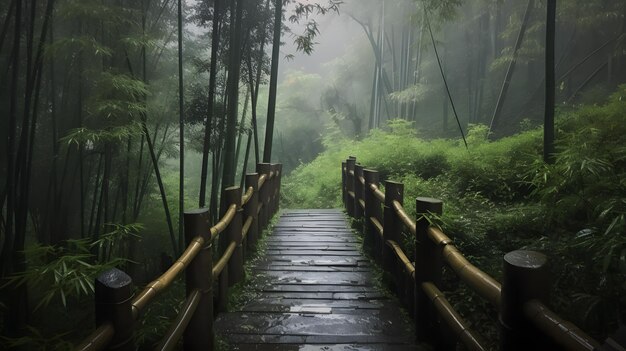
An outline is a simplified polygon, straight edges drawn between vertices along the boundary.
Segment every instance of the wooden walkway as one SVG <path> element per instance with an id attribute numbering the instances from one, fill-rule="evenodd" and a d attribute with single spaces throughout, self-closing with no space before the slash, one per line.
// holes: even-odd
<path id="1" fill-rule="evenodd" d="M 235 350 L 412 350 L 414 337 L 413 325 L 401 310 L 397 301 L 389 297 L 379 289 L 369 261 L 360 252 L 358 240 L 350 229 L 343 213 L 338 210 L 292 210 L 284 211 L 267 242 L 266 254 L 253 263 L 252 275 L 246 288 L 250 290 L 249 301 L 238 310 L 220 314 L 215 323 L 216 333 Z"/>

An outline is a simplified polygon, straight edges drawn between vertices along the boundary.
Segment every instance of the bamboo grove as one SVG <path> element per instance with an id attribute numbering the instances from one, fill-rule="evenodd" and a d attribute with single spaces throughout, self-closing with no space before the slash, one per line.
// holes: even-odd
<path id="1" fill-rule="evenodd" d="M 270 107 L 275 103 L 281 34 L 290 24 L 302 21 L 316 27 L 311 15 L 337 11 L 340 1 L 333 0 L 322 3 L 296 3 L 292 1 L 211 0 L 192 2 L 165 0 L 117 1 L 105 0 L 11 0 L 0 3 L 0 169 L 0 287 L 3 336 L 20 337 L 38 326 L 33 316 L 54 305 L 80 308 L 84 297 L 93 293 L 93 275 L 103 267 L 121 266 L 144 282 L 159 270 L 159 258 L 147 258 L 137 243 L 152 240 L 166 241 L 160 260 L 162 264 L 180 252 L 183 244 L 181 217 L 185 198 L 191 198 L 201 207 L 208 206 L 213 219 L 219 218 L 220 189 L 243 182 L 247 164 L 271 159 L 274 107 L 268 108 L 267 129 L 257 127 L 257 108 L 260 85 L 271 83 Z M 184 175 L 185 143 L 203 153 L 201 173 Z M 318 29 L 295 35 L 300 50 L 310 54 Z M 166 240 L 146 232 L 142 223 L 147 215 L 155 215 Z M 200 178 L 200 194 L 184 194 L 184 177 Z M 180 160 L 178 175 L 163 169 L 168 159 Z M 260 142 L 259 130 L 265 130 L 265 148 Z M 170 185 L 178 177 L 179 189 Z"/>

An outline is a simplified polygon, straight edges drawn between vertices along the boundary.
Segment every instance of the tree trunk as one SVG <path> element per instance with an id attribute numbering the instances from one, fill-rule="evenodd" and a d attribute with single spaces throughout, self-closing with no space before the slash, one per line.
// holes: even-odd
<path id="1" fill-rule="evenodd" d="M 143 132 L 147 142 L 148 149 L 152 162 L 163 206 L 169 231 L 174 257 L 180 252 L 177 246 L 176 240 L 172 223 L 172 220 L 167 201 L 165 190 L 161 176 L 158 164 L 158 160 L 155 153 L 153 144 L 148 131 L 146 124 L 146 116 L 144 115 L 141 122 Z"/>
<path id="2" fill-rule="evenodd" d="M 222 0 L 215 0 L 214 11 L 214 15 L 212 27 L 211 52 L 209 78 L 208 111 L 207 119 L 205 125 L 202 163 L 200 184 L 199 205 L 200 208 L 205 207 L 206 201 L 206 191 L 208 172 L 208 155 L 210 151 L 210 139 L 212 128 L 212 123 L 214 112 L 215 90 L 217 74 L 217 57 L 220 35 L 220 27 L 221 5 Z"/>
<path id="3" fill-rule="evenodd" d="M 235 155 L 235 167 L 237 167 L 239 163 L 239 159 L 241 148 L 241 140 L 245 130 L 244 128 L 248 107 L 248 101 L 250 97 L 250 90 L 248 87 L 245 97 L 243 110 L 242 114 L 241 119 L 238 126 L 237 139 Z M 243 168 L 245 169 L 245 164 Z M 241 171 L 244 173 L 246 171 Z"/>
<path id="4" fill-rule="evenodd" d="M 183 33 L 182 35 L 183 25 L 182 0 L 178 0 L 177 8 L 178 12 L 177 20 L 178 30 L 178 74 L 179 96 L 179 207 L 178 230 L 178 247 L 181 248 L 184 246 L 183 227 L 184 201 L 184 161 L 185 157 L 184 148 L 184 94 L 183 67 Z"/>
<path id="5" fill-rule="evenodd" d="M 267 27 L 265 22 L 262 22 L 262 31 L 260 47 L 257 60 L 256 78 L 254 81 L 255 87 L 252 91 L 252 128 L 255 151 L 255 164 L 260 163 L 260 153 L 258 136 L 257 113 L 258 94 L 260 85 L 265 48 L 267 32 Z M 252 84 L 252 71 L 251 56 L 249 61 L 250 79 L 250 84 Z M 269 10 L 270 4 L 270 0 L 266 0 L 265 8 Z"/>
<path id="6" fill-rule="evenodd" d="M 282 26 L 282 14 L 283 0 L 276 0 L 275 8 L 274 27 L 270 80 L 267 117 L 264 146 L 263 158 L 263 162 L 267 163 L 271 162 L 271 158 L 275 116 L 275 111 L 277 88 L 278 71 L 280 47 L 280 42 Z"/>
<path id="7" fill-rule="evenodd" d="M 241 56 L 242 15 L 243 9 L 243 0 L 231 0 L 231 14 L 235 14 L 234 21 L 231 21 L 231 27 L 234 31 L 231 30 L 231 45 L 230 49 L 228 83 L 228 102 L 226 126 L 226 133 L 224 153 L 224 166 L 222 180 L 223 188 L 235 185 L 235 180 L 236 168 L 235 161 L 236 157 L 235 152 L 237 119 L 238 115 L 240 70 Z"/>
<path id="8" fill-rule="evenodd" d="M 556 0 L 548 0 L 547 5 L 546 34 L 545 62 L 546 76 L 545 106 L 544 121 L 544 162 L 549 163 L 554 163 L 554 140 L 555 136 L 554 123 L 555 95 L 555 38 Z"/>
<path id="9" fill-rule="evenodd" d="M 500 116 L 504 101 L 506 97 L 510 83 L 511 77 L 515 69 L 516 62 L 518 51 L 521 46 L 534 2 L 534 0 L 529 0 L 525 12 L 524 16 L 515 44 L 511 61 L 506 72 L 499 96 L 492 117 L 489 128 L 489 132 L 496 128 Z"/>

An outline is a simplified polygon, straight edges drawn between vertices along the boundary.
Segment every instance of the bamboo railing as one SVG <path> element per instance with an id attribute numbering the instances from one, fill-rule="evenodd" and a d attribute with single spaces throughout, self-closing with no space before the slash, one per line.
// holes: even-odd
<path id="1" fill-rule="evenodd" d="M 342 191 L 343 201 L 347 214 L 363 223 L 364 247 L 384 268 L 392 277 L 395 290 L 415 319 L 417 340 L 434 344 L 437 349 L 453 348 L 458 341 L 470 350 L 486 350 L 485 343 L 452 306 L 440 290 L 443 266 L 447 265 L 461 280 L 480 296 L 490 302 L 499 313 L 500 335 L 500 350 L 562 350 L 585 351 L 595 350 L 600 347 L 599 343 L 574 325 L 555 314 L 545 305 L 550 287 L 550 280 L 546 256 L 538 252 L 518 250 L 506 254 L 503 259 L 503 279 L 502 284 L 469 262 L 454 245 L 453 241 L 440 230 L 430 225 L 429 215 L 442 215 L 443 202 L 437 199 L 418 197 L 415 201 L 417 218 L 413 220 L 403 206 L 403 184 L 385 180 L 384 192 L 379 189 L 379 175 L 377 171 L 365 169 L 356 162 L 356 157 L 349 157 L 342 165 Z M 415 236 L 415 258 L 409 259 L 399 244 L 404 229 Z M 449 339 L 450 333 L 457 338 L 452 344 Z"/>
<path id="2" fill-rule="evenodd" d="M 186 249 L 167 271 L 150 283 L 140 292 L 133 297 L 131 278 L 119 269 L 114 269 L 104 272 L 96 279 L 95 288 L 96 329 L 78 346 L 77 350 L 134 350 L 133 325 L 147 306 L 181 274 L 185 271 L 186 295 L 183 307 L 158 345 L 157 350 L 174 350 L 182 337 L 184 350 L 211 350 L 213 345 L 213 321 L 216 313 L 225 311 L 229 287 L 243 280 L 245 274 L 243 265 L 245 256 L 245 250 L 254 247 L 260 235 L 278 209 L 282 168 L 281 164 L 262 163 L 257 165 L 257 173 L 248 174 L 245 179 L 246 189 L 244 195 L 239 187 L 231 187 L 224 190 L 223 199 L 225 204 L 229 204 L 218 223 L 209 228 L 209 211 L 203 208 L 184 213 L 184 228 L 187 245 Z M 213 245 L 217 239 L 222 256 L 213 262 Z M 217 285 L 217 294 L 212 290 Z"/>

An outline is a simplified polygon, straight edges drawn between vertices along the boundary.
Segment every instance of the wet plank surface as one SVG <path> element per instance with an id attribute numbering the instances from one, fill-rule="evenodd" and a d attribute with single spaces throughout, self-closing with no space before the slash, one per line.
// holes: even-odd
<path id="1" fill-rule="evenodd" d="M 369 261 L 360 253 L 358 240 L 350 230 L 344 215 L 338 210 L 292 210 L 284 211 L 272 234 L 267 240 L 267 249 L 265 255 L 254 263 L 248 289 L 247 302 L 238 310 L 219 315 L 215 323 L 216 333 L 236 350 L 415 350 L 413 326 L 396 301 L 377 288 L 376 281 Z"/>

